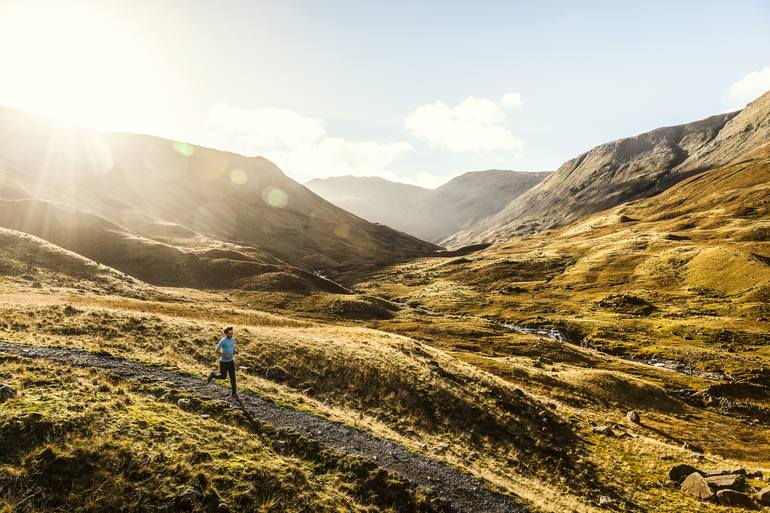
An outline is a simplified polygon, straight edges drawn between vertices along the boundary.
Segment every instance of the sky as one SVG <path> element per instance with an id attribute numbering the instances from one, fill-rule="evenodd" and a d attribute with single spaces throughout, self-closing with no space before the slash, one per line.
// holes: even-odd
<path id="1" fill-rule="evenodd" d="M 738 109 L 770 88 L 770 1 L 523 2 L 505 1 L 236 1 L 136 1 L 0 1 L 0 105 L 26 108 L 99 129 L 143 133 L 270 158 L 295 180 L 342 175 L 379 176 L 433 188 L 464 172 L 484 169 L 549 170 L 603 142 Z"/>

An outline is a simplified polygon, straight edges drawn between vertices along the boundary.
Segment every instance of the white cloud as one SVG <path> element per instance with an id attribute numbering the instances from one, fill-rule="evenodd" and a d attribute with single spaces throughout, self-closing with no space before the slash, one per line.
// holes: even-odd
<path id="1" fill-rule="evenodd" d="M 501 100 L 501 106 L 505 109 L 509 109 L 523 105 L 522 99 L 520 93 L 514 93 L 509 93 L 504 95 Z"/>
<path id="2" fill-rule="evenodd" d="M 728 90 L 727 96 L 730 104 L 736 108 L 741 108 L 761 95 L 770 89 L 770 65 L 760 70 L 752 71 L 737 81 L 731 84 Z"/>
<path id="3" fill-rule="evenodd" d="M 440 101 L 418 107 L 405 118 L 405 127 L 414 137 L 428 142 L 432 146 L 445 148 L 455 153 L 468 152 L 481 153 L 495 151 L 507 151 L 516 153 L 522 149 L 524 143 L 507 129 L 503 124 L 505 120 L 505 113 L 501 105 L 491 100 L 469 97 L 453 108 Z"/>
<path id="4" fill-rule="evenodd" d="M 274 162 L 287 173 L 300 180 L 316 177 L 326 177 L 339 175 L 378 176 L 389 179 L 399 179 L 388 168 L 395 160 L 414 148 L 407 142 L 382 143 L 350 141 L 328 135 L 321 120 L 305 116 L 292 110 L 270 107 L 258 110 L 242 109 L 219 103 L 212 107 L 210 114 L 213 130 L 210 136 L 213 145 L 249 156 L 261 155 Z"/>

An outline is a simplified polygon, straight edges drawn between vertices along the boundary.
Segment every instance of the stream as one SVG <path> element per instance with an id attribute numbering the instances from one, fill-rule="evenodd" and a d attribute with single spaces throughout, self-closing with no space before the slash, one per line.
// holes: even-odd
<path id="1" fill-rule="evenodd" d="M 654 359 L 633 357 L 622 355 L 613 355 L 591 347 L 578 344 L 574 344 L 601 354 L 610 356 L 614 356 L 626 361 L 637 363 L 661 369 L 689 375 L 694 375 L 707 379 L 717 381 L 731 381 L 725 374 L 717 372 L 693 370 L 689 372 L 685 364 L 676 360 L 652 358 Z M 556 328 L 536 328 L 516 325 L 504 322 L 499 322 L 499 324 L 506 328 L 519 333 L 532 334 L 542 336 L 561 343 L 571 344 L 566 333 Z"/>

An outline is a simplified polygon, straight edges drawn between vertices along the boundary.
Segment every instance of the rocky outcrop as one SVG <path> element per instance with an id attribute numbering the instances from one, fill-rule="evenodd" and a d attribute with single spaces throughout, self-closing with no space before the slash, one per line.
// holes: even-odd
<path id="1" fill-rule="evenodd" d="M 747 480 L 750 474 L 753 478 L 757 473 L 749 473 L 743 468 L 704 471 L 687 464 L 681 464 L 673 467 L 668 471 L 666 483 L 676 487 L 676 483 L 680 483 L 680 491 L 703 500 L 709 500 L 721 505 L 752 509 L 764 505 L 770 505 L 770 487 L 766 487 L 751 495 L 752 488 Z"/>

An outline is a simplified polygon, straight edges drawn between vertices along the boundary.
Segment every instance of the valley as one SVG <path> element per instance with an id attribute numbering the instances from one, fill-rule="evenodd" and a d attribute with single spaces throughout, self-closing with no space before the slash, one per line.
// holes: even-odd
<path id="1" fill-rule="evenodd" d="M 0 381 L 15 390 L 0 403 L 0 512 L 103 511 L 140 508 L 167 511 L 333 511 L 720 512 L 746 509 L 685 493 L 671 467 L 688 464 L 702 473 L 741 468 L 746 496 L 768 486 L 770 455 L 770 164 L 770 92 L 741 111 L 600 146 L 546 176 L 531 176 L 527 186 L 468 225 L 426 240 L 348 213 L 290 179 L 269 161 L 148 137 L 68 128 L 76 149 L 100 140 L 113 165 L 95 171 L 83 152 L 63 156 L 45 145 L 55 125 L 16 111 L 1 114 L 0 164 Z M 204 384 L 215 363 L 214 349 L 225 324 L 235 328 L 240 399 L 230 399 L 222 383 Z M 490 171 L 459 178 L 484 181 L 474 190 L 489 191 Z"/>

